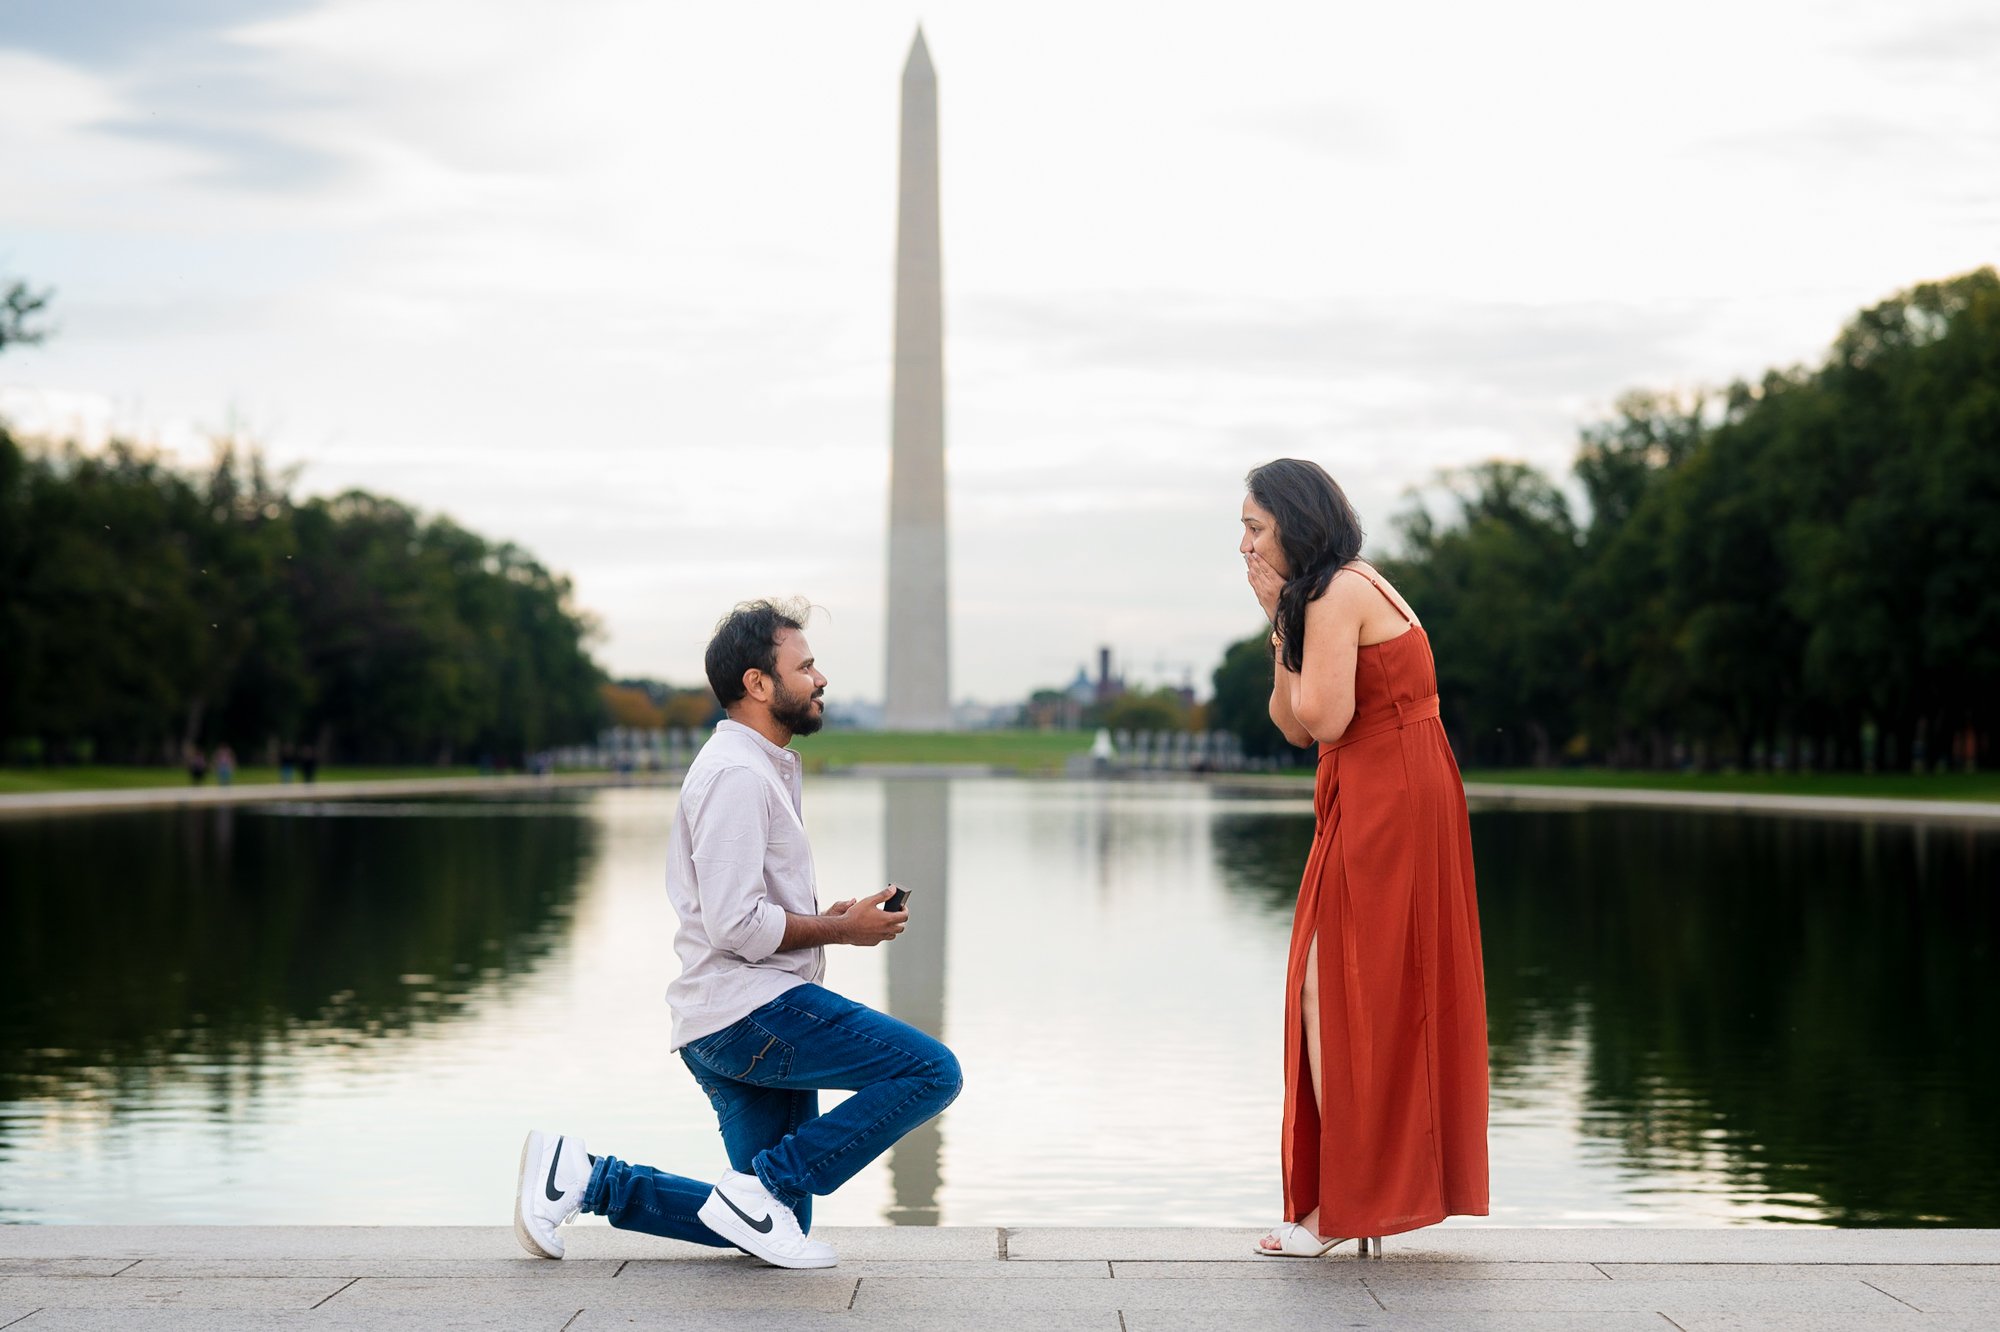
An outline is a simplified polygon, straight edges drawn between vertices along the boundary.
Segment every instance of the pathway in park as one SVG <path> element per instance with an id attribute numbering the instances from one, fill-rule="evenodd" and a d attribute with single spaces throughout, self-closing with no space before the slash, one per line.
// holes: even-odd
<path id="1" fill-rule="evenodd" d="M 522 1256 L 508 1227 L 0 1227 L 0 1328 L 30 1332 L 58 1329 L 516 1329 L 551 1332 L 614 1328 L 801 1329 L 1357 1329 L 1507 1332 L 1847 1332 L 1986 1332 L 2000 1324 L 2000 1231 L 1817 1230 L 1798 1228 L 1532 1230 L 1446 1227 L 1388 1239 L 1380 1260 L 1344 1252 L 1318 1260 L 1261 1259 L 1250 1252 L 1255 1232 L 1199 1229 L 822 1229 L 843 1255 L 835 1270 L 784 1273 L 747 1258 L 584 1224 L 565 1230 L 571 1256 L 561 1264 Z"/>
<path id="2" fill-rule="evenodd" d="M 636 773 L 632 774 L 584 773 L 579 774 L 430 777 L 305 783 L 185 786 L 55 791 L 0 794 L 0 817 L 42 814 L 91 813 L 160 809 L 472 794 L 529 794 L 551 790 L 643 785 L 679 785 L 679 774 Z"/>
<path id="3" fill-rule="evenodd" d="M 143 788 L 0 794 L 0 817 L 107 812 L 192 807 L 473 794 L 525 794 L 556 789 L 679 784 L 677 772 L 622 775 L 588 773 L 536 776 L 421 778 L 303 784 Z M 1841 818 L 1911 820 L 2000 827 L 2000 802 L 1733 793 L 1483 783 L 1467 782 L 1466 795 L 1477 804 L 1549 808 L 1623 807 Z M 1219 774 L 1204 779 L 1219 791 L 1241 794 L 1310 794 L 1311 776 Z M 890 764 L 855 764 L 856 776 L 956 776 L 993 774 L 988 768 Z M 1159 779 L 1190 780 L 1188 773 L 1161 773 Z"/>

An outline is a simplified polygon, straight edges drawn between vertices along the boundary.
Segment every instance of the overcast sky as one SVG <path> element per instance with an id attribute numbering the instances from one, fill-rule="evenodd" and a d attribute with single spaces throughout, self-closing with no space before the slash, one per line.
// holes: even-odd
<path id="1" fill-rule="evenodd" d="M 898 73 L 919 19 L 939 71 L 956 694 L 1000 701 L 1070 674 L 1102 641 L 1140 678 L 1207 677 L 1225 644 L 1259 624 L 1234 551 L 1242 472 L 1277 455 L 1325 463 L 1383 539 L 1406 491 L 1446 469 L 1502 455 L 1565 470 L 1578 429 L 1627 388 L 1707 385 L 1818 356 L 1850 312 L 1901 287 L 1993 262 L 2000 245 L 2000 16 L 1990 3 L 1818 4 L 1748 0 L 1637 7 L 1582 0 L 1439 4 L 692 4 L 459 0 L 15 0 L 0 7 L 0 273 L 56 288 L 57 338 L 0 357 L 0 410 L 30 430 L 130 433 L 202 459 L 206 434 L 233 429 L 303 469 L 305 491 L 373 488 L 524 546 L 574 578 L 611 670 L 693 682 L 712 621 L 746 595 L 801 592 L 831 612 L 810 633 L 836 694 L 880 697 Z"/>

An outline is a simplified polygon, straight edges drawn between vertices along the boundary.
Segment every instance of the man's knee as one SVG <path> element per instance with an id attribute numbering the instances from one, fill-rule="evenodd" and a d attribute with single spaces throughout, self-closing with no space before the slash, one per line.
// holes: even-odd
<path id="1" fill-rule="evenodd" d="M 940 1043 L 928 1064 L 928 1078 L 940 1096 L 940 1110 L 955 1100 L 963 1088 L 963 1072 L 956 1055 Z"/>

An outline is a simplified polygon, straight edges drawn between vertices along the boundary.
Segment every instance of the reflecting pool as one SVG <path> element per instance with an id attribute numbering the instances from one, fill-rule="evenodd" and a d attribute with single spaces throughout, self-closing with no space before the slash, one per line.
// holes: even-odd
<path id="1" fill-rule="evenodd" d="M 725 1164 L 709 1106 L 666 1045 L 673 920 L 662 883 L 673 790 L 613 789 L 568 796 L 335 803 L 0 822 L 0 1222 L 506 1223 L 520 1136 L 532 1125 L 582 1136 L 589 1146 L 705 1178 Z M 1493 1224 L 2000 1225 L 2000 1145 L 1996 1145 L 2000 835 L 1952 827 L 1630 811 L 1474 812 L 1493 1048 Z M 1227 794 L 1201 785 L 816 778 L 805 803 L 825 899 L 871 892 L 890 878 L 914 886 L 912 928 L 891 946 L 832 950 L 829 984 L 941 1035 L 959 1052 L 969 1083 L 959 1102 L 818 1209 L 830 1224 L 1258 1224 L 1276 1217 L 1281 987 L 1292 898 L 1313 826 L 1306 799 Z"/>

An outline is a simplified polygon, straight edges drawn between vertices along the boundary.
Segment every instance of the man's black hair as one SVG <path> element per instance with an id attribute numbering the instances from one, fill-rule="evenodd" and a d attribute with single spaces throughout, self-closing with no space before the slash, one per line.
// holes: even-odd
<path id="1" fill-rule="evenodd" d="M 746 695 L 743 675 L 752 668 L 776 678 L 776 640 L 781 629 L 802 630 L 809 611 L 804 602 L 776 599 L 761 599 L 740 604 L 719 621 L 705 652 L 705 670 L 710 686 L 719 702 L 727 709 Z"/>

